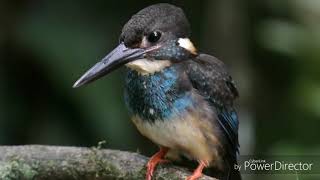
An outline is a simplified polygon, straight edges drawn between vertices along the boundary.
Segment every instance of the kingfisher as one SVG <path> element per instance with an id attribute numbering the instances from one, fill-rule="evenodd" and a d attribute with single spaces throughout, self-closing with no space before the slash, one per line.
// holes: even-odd
<path id="1" fill-rule="evenodd" d="M 147 6 L 131 17 L 122 30 L 118 46 L 91 68 L 74 83 L 73 87 L 76 88 L 94 81 L 122 66 L 126 66 L 125 91 L 125 102 L 133 122 L 140 133 L 159 146 L 159 151 L 152 156 L 147 164 L 146 180 L 151 180 L 157 164 L 165 162 L 169 160 L 176 161 L 183 159 L 188 159 L 198 164 L 191 176 L 187 177 L 187 180 L 195 180 L 201 177 L 204 169 L 214 168 L 219 179 L 236 180 L 241 179 L 240 172 L 234 169 L 239 152 L 238 129 L 239 123 L 237 113 L 234 107 L 234 101 L 239 95 L 238 91 L 232 78 L 228 72 L 223 62 L 212 56 L 204 53 L 198 52 L 190 38 L 190 25 L 182 9 L 174 5 L 163 3 Z"/>

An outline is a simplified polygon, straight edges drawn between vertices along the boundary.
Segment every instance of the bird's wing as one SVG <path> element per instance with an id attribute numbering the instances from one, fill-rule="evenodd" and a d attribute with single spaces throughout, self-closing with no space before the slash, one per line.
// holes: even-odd
<path id="1" fill-rule="evenodd" d="M 223 62 L 212 56 L 205 54 L 199 54 L 194 60 L 188 61 L 187 66 L 187 74 L 192 84 L 193 88 L 197 90 L 199 94 L 206 98 L 207 101 L 216 109 L 218 117 L 218 123 L 225 134 L 226 138 L 228 142 L 228 150 L 231 156 L 236 156 L 239 148 L 238 135 L 238 128 L 239 124 L 237 114 L 233 106 L 233 102 L 239 95 L 238 91 L 231 77 L 228 73 Z"/>

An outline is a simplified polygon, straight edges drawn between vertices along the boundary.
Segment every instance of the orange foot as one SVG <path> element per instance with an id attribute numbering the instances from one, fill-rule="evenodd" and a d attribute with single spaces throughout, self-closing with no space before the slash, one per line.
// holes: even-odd
<path id="1" fill-rule="evenodd" d="M 198 166 L 195 170 L 191 176 L 187 177 L 187 179 L 185 180 L 195 180 L 199 179 L 202 175 L 202 172 L 204 168 L 208 166 L 208 165 L 209 164 L 204 161 L 200 161 L 199 165 Z"/>
<path id="2" fill-rule="evenodd" d="M 168 161 L 163 159 L 166 154 L 167 153 L 169 149 L 165 147 L 161 147 L 159 151 L 151 157 L 147 164 L 147 167 L 146 180 L 151 180 L 153 175 L 154 170 L 157 164 L 165 162 L 166 162 Z"/>

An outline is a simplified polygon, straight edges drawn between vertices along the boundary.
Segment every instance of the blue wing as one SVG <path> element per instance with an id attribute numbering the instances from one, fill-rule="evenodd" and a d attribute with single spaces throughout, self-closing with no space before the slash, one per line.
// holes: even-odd
<path id="1" fill-rule="evenodd" d="M 237 114 L 235 110 L 230 110 L 222 109 L 218 114 L 218 120 L 219 124 L 223 129 L 226 134 L 227 134 L 228 140 L 231 145 L 231 146 L 229 149 L 230 154 L 235 158 L 237 153 L 239 152 L 238 132 L 238 129 L 239 123 Z"/>
<path id="2" fill-rule="evenodd" d="M 239 94 L 231 77 L 228 73 L 223 63 L 219 60 L 212 56 L 204 54 L 200 54 L 197 58 L 193 60 L 188 62 L 187 71 L 188 76 L 192 84 L 193 88 L 197 90 L 202 96 L 206 98 L 209 103 L 216 109 L 219 124 L 227 141 L 226 145 L 227 150 L 232 157 L 236 158 L 237 152 L 239 151 L 238 130 L 239 123 L 237 113 L 233 107 L 233 103 L 235 99 L 239 96 Z"/>

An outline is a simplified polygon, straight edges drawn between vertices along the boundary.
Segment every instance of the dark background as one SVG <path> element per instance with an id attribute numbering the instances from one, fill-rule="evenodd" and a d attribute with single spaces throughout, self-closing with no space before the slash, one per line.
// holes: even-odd
<path id="1" fill-rule="evenodd" d="M 226 63 L 238 86 L 241 95 L 236 105 L 240 113 L 240 133 L 241 154 L 246 155 L 266 154 L 297 155 L 319 154 L 320 146 L 319 140 L 320 110 L 320 1 L 312 0 L 252 0 L 154 1 L 147 0 L 133 1 L 127 0 L 117 1 L 95 0 L 90 1 L 80 0 L 76 1 L 32 0 L 0 0 L 0 145 L 40 144 L 79 146 L 96 146 L 100 140 L 106 140 L 105 148 L 109 148 L 140 152 L 149 156 L 156 151 L 157 147 L 141 136 L 130 121 L 123 100 L 123 68 L 86 87 L 72 90 L 73 83 L 85 71 L 117 45 L 121 28 L 130 17 L 139 10 L 149 5 L 160 2 L 170 2 L 183 8 L 192 26 L 192 39 L 197 48 L 204 52 L 214 55 Z M 245 179 L 318 179 L 320 176 L 302 175 L 269 175 L 261 176 L 245 175 Z"/>

